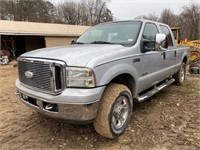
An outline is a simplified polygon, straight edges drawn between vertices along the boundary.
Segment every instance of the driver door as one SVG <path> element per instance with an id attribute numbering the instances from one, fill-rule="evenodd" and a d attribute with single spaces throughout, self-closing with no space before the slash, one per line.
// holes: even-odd
<path id="1" fill-rule="evenodd" d="M 140 92 L 149 88 L 160 82 L 162 79 L 162 74 L 161 76 L 162 70 L 163 68 L 164 70 L 165 56 L 165 52 L 161 51 L 155 51 L 155 37 L 159 32 L 158 28 L 157 28 L 156 24 L 152 23 L 146 23 L 144 29 L 142 39 L 141 38 L 142 42 L 141 51 L 143 49 L 145 49 L 145 52 L 142 53 L 141 59 L 142 75 L 140 79 L 139 92 Z"/>

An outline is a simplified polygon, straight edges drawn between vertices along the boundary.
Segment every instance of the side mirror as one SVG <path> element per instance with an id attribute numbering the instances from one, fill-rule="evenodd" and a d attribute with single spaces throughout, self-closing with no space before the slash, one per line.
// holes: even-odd
<path id="1" fill-rule="evenodd" d="M 157 51 L 161 51 L 166 50 L 167 47 L 168 49 L 168 43 L 167 36 L 165 34 L 161 33 L 157 34 L 156 33 L 155 42 L 155 50 Z"/>

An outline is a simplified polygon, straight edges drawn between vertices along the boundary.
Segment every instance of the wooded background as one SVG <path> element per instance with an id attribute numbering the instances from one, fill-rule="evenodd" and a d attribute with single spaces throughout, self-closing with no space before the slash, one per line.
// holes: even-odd
<path id="1" fill-rule="evenodd" d="M 33 22 L 56 23 L 78 25 L 88 25 L 92 26 L 100 23 L 105 22 L 116 20 L 117 16 L 114 17 L 111 11 L 108 9 L 107 4 L 110 0 L 80 0 L 79 2 L 70 0 L 66 0 L 58 4 L 54 4 L 49 0 L 8 0 L 4 1 L 0 1 L 0 16 L 1 20 L 27 21 Z M 191 1 L 189 5 L 186 5 L 182 7 L 180 14 L 174 14 L 172 10 L 167 8 L 163 10 L 159 17 L 154 14 L 142 15 L 135 18 L 141 18 L 148 19 L 165 23 L 172 27 L 181 27 L 182 39 L 187 38 L 190 40 L 196 40 L 200 38 L 200 4 L 196 2 L 196 3 Z"/>

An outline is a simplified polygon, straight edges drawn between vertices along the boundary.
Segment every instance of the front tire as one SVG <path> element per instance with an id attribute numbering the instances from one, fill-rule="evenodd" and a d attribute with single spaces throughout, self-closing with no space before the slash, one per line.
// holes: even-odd
<path id="1" fill-rule="evenodd" d="M 186 66 L 185 62 L 182 62 L 181 67 L 178 72 L 174 75 L 175 83 L 177 85 L 182 85 L 182 84 L 186 77 Z"/>
<path id="2" fill-rule="evenodd" d="M 123 85 L 119 84 L 112 84 L 108 85 L 105 91 L 101 100 L 101 103 L 98 111 L 97 116 L 94 121 L 93 124 L 96 131 L 103 136 L 111 139 L 116 137 L 124 133 L 127 127 L 127 126 L 132 114 L 133 103 L 132 102 L 132 97 L 131 93 L 127 87 Z"/>

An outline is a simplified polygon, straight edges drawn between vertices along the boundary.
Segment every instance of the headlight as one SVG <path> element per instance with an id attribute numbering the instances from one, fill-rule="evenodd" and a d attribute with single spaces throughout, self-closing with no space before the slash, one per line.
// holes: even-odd
<path id="1" fill-rule="evenodd" d="M 70 67 L 68 67 L 67 70 L 67 80 L 66 78 L 67 83 L 67 87 L 95 87 L 95 79 L 94 74 L 92 69 L 86 68 Z"/>

